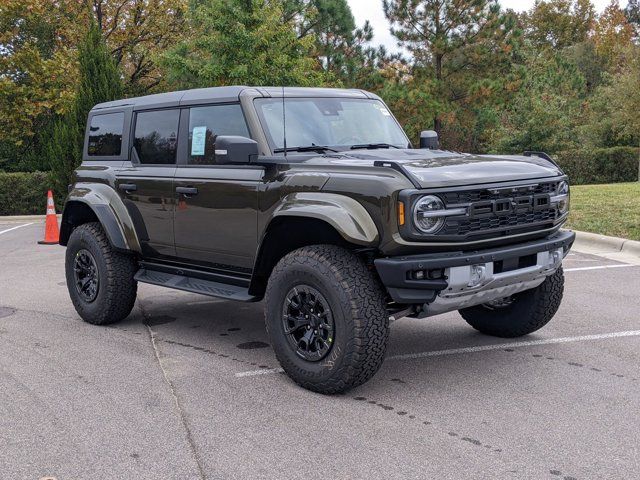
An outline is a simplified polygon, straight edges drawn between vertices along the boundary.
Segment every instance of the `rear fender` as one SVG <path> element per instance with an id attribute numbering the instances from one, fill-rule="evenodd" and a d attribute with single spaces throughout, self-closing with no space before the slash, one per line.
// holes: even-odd
<path id="1" fill-rule="evenodd" d="M 90 183 L 77 183 L 68 195 L 63 212 L 60 239 L 62 246 L 66 244 L 71 233 L 78 224 L 77 217 L 78 212 L 85 206 L 91 209 L 104 229 L 113 247 L 119 250 L 141 252 L 140 244 L 130 215 L 120 196 L 109 185 Z"/>

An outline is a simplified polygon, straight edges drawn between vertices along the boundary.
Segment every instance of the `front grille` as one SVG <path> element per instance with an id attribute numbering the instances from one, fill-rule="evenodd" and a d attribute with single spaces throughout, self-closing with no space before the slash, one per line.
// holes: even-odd
<path id="1" fill-rule="evenodd" d="M 435 235 L 439 237 L 465 237 L 486 238 L 539 230 L 552 226 L 558 218 L 558 213 L 556 207 L 551 205 L 545 195 L 553 195 L 557 187 L 557 181 L 523 185 L 477 188 L 466 190 L 452 191 L 438 194 L 448 208 L 457 207 L 468 207 L 468 215 L 447 217 L 443 226 Z M 512 201 L 516 203 L 523 198 L 525 202 L 524 206 L 514 206 L 509 213 L 498 211 L 505 206 L 505 202 L 508 207 Z M 540 200 L 542 204 L 535 205 Z"/>

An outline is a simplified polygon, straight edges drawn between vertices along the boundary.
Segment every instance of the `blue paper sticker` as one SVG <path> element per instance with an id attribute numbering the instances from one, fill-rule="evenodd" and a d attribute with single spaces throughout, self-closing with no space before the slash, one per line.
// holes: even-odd
<path id="1" fill-rule="evenodd" d="M 207 126 L 199 126 L 193 128 L 192 139 L 191 156 L 205 155 L 205 146 L 206 134 Z"/>

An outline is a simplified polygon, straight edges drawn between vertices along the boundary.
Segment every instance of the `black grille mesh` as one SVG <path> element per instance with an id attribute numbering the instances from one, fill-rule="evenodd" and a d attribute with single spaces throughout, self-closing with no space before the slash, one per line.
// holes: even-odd
<path id="1" fill-rule="evenodd" d="M 542 222 L 555 219 L 555 209 L 546 209 L 541 211 L 517 213 L 503 216 L 498 216 L 494 215 L 481 218 L 467 219 L 463 219 L 459 220 L 452 217 L 447 218 L 444 227 L 437 233 L 440 235 L 465 235 L 469 233 L 488 231 L 512 227 L 526 226 L 528 224 Z"/>
<path id="2" fill-rule="evenodd" d="M 556 221 L 557 212 L 554 207 L 533 211 L 515 211 L 507 215 L 485 214 L 474 218 L 464 217 L 447 217 L 444 226 L 437 232 L 437 236 L 459 236 L 496 231 L 504 231 L 514 228 L 527 231 L 527 225 L 532 225 L 531 229 L 538 229 L 540 223 Z M 497 200 L 525 195 L 552 194 L 556 191 L 557 182 L 548 182 L 530 186 L 514 187 L 491 192 L 491 189 L 485 188 L 463 191 L 438 193 L 448 207 L 455 205 L 466 205 L 476 202 Z"/>

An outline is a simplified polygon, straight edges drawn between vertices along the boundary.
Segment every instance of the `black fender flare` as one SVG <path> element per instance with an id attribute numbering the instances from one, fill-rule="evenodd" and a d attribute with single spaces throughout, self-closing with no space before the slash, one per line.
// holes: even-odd
<path id="1" fill-rule="evenodd" d="M 77 183 L 68 195 L 62 215 L 60 238 L 60 245 L 66 245 L 69 237 L 74 228 L 79 224 L 86 222 L 87 207 L 102 225 L 112 246 L 119 250 L 141 252 L 140 244 L 132 220 L 126 207 L 119 196 L 110 186 L 102 184 Z"/>
<path id="2" fill-rule="evenodd" d="M 273 213 L 273 218 L 285 216 L 314 218 L 326 222 L 331 226 L 348 242 L 364 246 L 376 246 L 379 240 L 379 236 L 377 228 L 369 213 L 359 202 L 349 196 L 325 192 L 301 192 L 287 195 Z"/>

